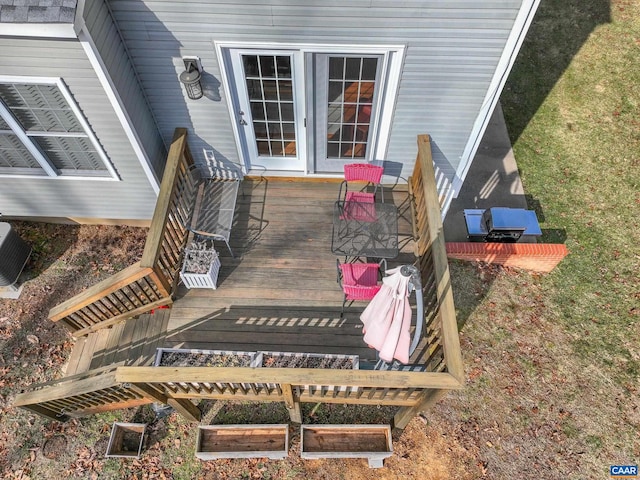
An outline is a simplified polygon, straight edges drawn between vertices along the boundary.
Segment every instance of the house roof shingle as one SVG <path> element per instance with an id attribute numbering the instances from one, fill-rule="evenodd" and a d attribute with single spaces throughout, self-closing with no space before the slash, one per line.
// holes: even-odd
<path id="1" fill-rule="evenodd" d="M 73 23 L 75 15 L 77 0 L 0 0 L 0 23 Z"/>

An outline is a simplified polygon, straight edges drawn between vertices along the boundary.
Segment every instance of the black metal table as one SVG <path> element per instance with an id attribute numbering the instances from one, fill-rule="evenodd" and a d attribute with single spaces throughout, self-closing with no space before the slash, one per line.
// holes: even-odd
<path id="1" fill-rule="evenodd" d="M 385 203 L 369 203 L 350 201 L 338 201 L 334 203 L 332 240 L 331 249 L 333 253 L 347 257 L 394 258 L 398 256 L 398 211 L 396 205 Z"/>

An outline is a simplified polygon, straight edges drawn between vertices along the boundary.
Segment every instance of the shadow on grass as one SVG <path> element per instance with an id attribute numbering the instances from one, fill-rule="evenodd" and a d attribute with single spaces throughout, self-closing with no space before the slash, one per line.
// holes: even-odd
<path id="1" fill-rule="evenodd" d="M 494 265 L 450 259 L 449 263 L 456 315 L 458 330 L 462 331 L 467 321 L 473 312 L 484 300 L 489 293 L 494 279 L 499 272 L 501 267 Z"/>
<path id="2" fill-rule="evenodd" d="M 38 276 L 46 270 L 62 256 L 77 240 L 80 225 L 53 224 L 19 221 L 11 221 L 10 223 L 19 235 L 33 250 L 21 277 L 21 281 L 29 280 Z"/>
<path id="3" fill-rule="evenodd" d="M 325 403 L 303 403 L 301 407 L 303 424 L 386 424 L 391 422 L 398 407 L 390 406 L 354 405 Z M 283 402 L 240 402 L 226 401 L 209 424 L 242 424 L 287 423 L 291 422 L 288 412 Z"/>
<path id="4" fill-rule="evenodd" d="M 501 101 L 512 143 L 516 142 L 530 121 L 596 26 L 611 22 L 610 7 L 610 0 L 542 0 L 534 19 L 525 39 L 501 96 Z"/>

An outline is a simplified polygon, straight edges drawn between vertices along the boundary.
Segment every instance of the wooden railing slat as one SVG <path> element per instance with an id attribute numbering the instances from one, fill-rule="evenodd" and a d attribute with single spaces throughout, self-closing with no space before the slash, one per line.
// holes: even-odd
<path id="1" fill-rule="evenodd" d="M 114 292 L 131 282 L 148 274 L 151 269 L 145 268 L 141 268 L 140 261 L 129 267 L 96 284 L 70 299 L 52 308 L 49 313 L 49 320 L 56 321 L 65 316 L 70 312 L 91 304 L 96 300 L 106 295 Z"/>
<path id="2" fill-rule="evenodd" d="M 391 371 L 378 371 L 374 373 L 363 370 L 347 370 L 287 368 L 273 368 L 265 369 L 230 367 L 118 367 L 115 378 L 121 383 L 179 383 L 184 384 L 192 382 L 199 383 L 230 383 L 234 384 L 253 383 L 262 384 L 267 383 L 304 385 L 308 384 L 325 385 L 402 388 L 434 388 L 457 389 L 462 387 L 459 381 L 447 373 Z"/>
<path id="3" fill-rule="evenodd" d="M 159 255 L 162 249 L 162 245 L 165 227 L 170 210 L 169 206 L 175 185 L 178 179 L 177 173 L 179 170 L 181 162 L 187 148 L 187 130 L 184 128 L 177 128 L 174 135 L 168 155 L 159 195 L 146 242 L 141 262 L 142 267 L 151 267 L 155 266 Z"/>

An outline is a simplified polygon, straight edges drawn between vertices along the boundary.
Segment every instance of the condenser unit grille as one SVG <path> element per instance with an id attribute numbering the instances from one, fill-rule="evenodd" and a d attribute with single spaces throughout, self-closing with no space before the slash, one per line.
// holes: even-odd
<path id="1" fill-rule="evenodd" d="M 20 238 L 11 225 L 5 222 L 0 222 L 0 287 L 10 286 L 16 283 L 28 259 L 31 252 L 30 246 Z"/>

